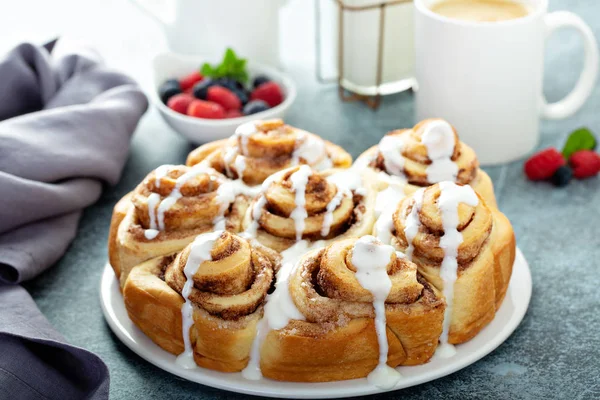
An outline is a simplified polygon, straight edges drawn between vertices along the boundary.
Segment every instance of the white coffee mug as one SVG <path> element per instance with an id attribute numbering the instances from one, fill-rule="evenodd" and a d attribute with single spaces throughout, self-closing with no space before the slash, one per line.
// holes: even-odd
<path id="1" fill-rule="evenodd" d="M 416 119 L 420 120 L 431 117 L 444 118 L 456 127 L 461 139 L 474 148 L 482 165 L 491 165 L 512 161 L 529 153 L 537 144 L 539 137 L 539 118 L 561 119 L 572 115 L 584 104 L 593 89 L 597 76 L 599 64 L 598 48 L 591 29 L 575 14 L 563 11 L 547 14 L 548 0 L 520 0 L 531 11 L 526 17 L 498 22 L 472 22 L 444 17 L 431 11 L 429 7 L 440 0 L 415 0 L 415 14 L 416 77 L 418 86 L 416 97 Z M 573 27 L 581 34 L 584 43 L 585 59 L 583 70 L 575 87 L 565 98 L 555 103 L 547 103 L 542 93 L 544 47 L 546 39 L 556 28 Z"/>
<path id="2" fill-rule="evenodd" d="M 131 0 L 131 2 L 154 19 L 164 30 L 170 50 L 178 53 L 192 55 L 202 55 L 210 59 L 219 60 L 227 47 L 233 48 L 240 57 L 248 58 L 251 62 L 280 67 L 279 50 L 279 10 L 284 1 L 280 0 L 171 0 L 152 1 L 148 0 Z"/>

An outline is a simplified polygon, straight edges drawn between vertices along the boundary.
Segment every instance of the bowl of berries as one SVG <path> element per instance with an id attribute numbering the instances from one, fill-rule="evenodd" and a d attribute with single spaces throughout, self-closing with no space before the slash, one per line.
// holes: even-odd
<path id="1" fill-rule="evenodd" d="M 200 56 L 192 56 L 173 53 L 163 53 L 155 57 L 153 64 L 155 89 L 152 96 L 161 115 L 173 129 L 195 143 L 201 143 L 226 138 L 232 135 L 237 127 L 243 123 L 258 119 L 282 118 L 296 97 L 296 88 L 292 80 L 276 69 L 263 65 L 249 63 L 244 59 L 239 58 L 232 49 L 227 49 L 221 62 L 212 64 Z"/>

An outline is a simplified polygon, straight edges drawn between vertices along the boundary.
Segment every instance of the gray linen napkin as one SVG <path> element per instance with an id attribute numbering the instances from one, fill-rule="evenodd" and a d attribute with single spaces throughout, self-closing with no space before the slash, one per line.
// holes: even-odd
<path id="1" fill-rule="evenodd" d="M 35 277 L 58 260 L 74 237 L 82 210 L 96 201 L 100 195 L 103 183 L 113 184 L 117 182 L 127 157 L 130 137 L 147 107 L 147 99 L 131 79 L 102 65 L 98 56 L 88 49 L 60 40 L 43 47 L 22 43 L 0 61 L 0 399 L 106 399 L 108 395 L 109 375 L 106 366 L 97 356 L 83 349 L 68 345 L 43 317 L 26 291 L 16 284 Z"/>

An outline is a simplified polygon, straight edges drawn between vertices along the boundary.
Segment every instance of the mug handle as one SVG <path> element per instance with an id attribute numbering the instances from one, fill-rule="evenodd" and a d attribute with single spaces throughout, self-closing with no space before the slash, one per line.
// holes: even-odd
<path id="1" fill-rule="evenodd" d="M 129 0 L 134 6 L 150 17 L 162 27 L 166 27 L 169 23 L 162 17 L 160 12 L 147 4 L 147 2 L 143 0 Z"/>
<path id="2" fill-rule="evenodd" d="M 543 117 L 550 119 L 562 119 L 570 116 L 576 112 L 586 102 L 594 87 L 598 73 L 599 63 L 599 54 L 596 40 L 589 26 L 578 16 L 570 12 L 562 11 L 547 14 L 545 20 L 548 36 L 558 29 L 564 27 L 572 27 L 576 29 L 582 37 L 584 44 L 584 49 L 585 57 L 583 69 L 575 86 L 571 92 L 561 100 L 553 103 L 548 103 L 542 93 L 542 105 L 541 112 Z"/>

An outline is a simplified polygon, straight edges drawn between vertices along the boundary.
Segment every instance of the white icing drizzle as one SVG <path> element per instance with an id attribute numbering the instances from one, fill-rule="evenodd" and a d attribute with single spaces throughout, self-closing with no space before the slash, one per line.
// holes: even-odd
<path id="1" fill-rule="evenodd" d="M 321 139 L 308 134 L 301 131 L 297 133 L 296 146 L 292 154 L 291 165 L 298 165 L 300 161 L 300 158 L 304 159 L 307 163 L 317 170 L 322 170 L 330 168 L 334 165 L 333 164 L 327 153 L 325 142 Z"/>
<path id="2" fill-rule="evenodd" d="M 221 235 L 224 231 L 216 231 L 198 235 L 191 245 L 190 252 L 184 270 L 186 281 L 182 290 L 181 294 L 185 301 L 181 308 L 182 318 L 182 330 L 184 345 L 184 352 L 177 357 L 176 362 L 178 365 L 186 369 L 196 368 L 196 364 L 193 356 L 194 352 L 191 343 L 189 331 L 194 322 L 193 319 L 193 307 L 192 303 L 189 299 L 194 284 L 193 277 L 204 262 L 212 260 L 211 251 L 215 242 Z"/>
<path id="3" fill-rule="evenodd" d="M 288 325 L 291 320 L 305 320 L 305 318 L 296 306 L 291 296 L 289 289 L 289 279 L 297 267 L 300 257 L 310 250 L 317 249 L 324 247 L 324 241 L 318 241 L 311 244 L 305 240 L 300 240 L 291 247 L 281 253 L 282 259 L 282 265 L 277 274 L 276 279 L 275 289 L 273 293 L 267 296 L 264 308 L 264 315 L 257 325 L 257 332 L 251 348 L 248 364 L 242 372 L 242 376 L 246 379 L 253 380 L 259 380 L 262 376 L 260 365 L 260 349 L 269 331 L 281 329 Z"/>
<path id="4" fill-rule="evenodd" d="M 275 180 L 279 179 L 283 174 L 284 171 L 280 171 L 266 178 L 260 187 L 261 194 L 256 200 L 252 209 L 251 214 L 251 221 L 248 227 L 246 228 L 245 233 L 251 237 L 256 237 L 259 226 L 259 221 L 262 215 L 264 207 L 266 204 L 267 200 L 264 194 Z"/>
<path id="5" fill-rule="evenodd" d="M 333 221 L 333 213 L 339 206 L 344 196 L 352 197 L 352 191 L 360 195 L 365 196 L 367 192 L 366 188 L 362 187 L 362 180 L 359 174 L 352 171 L 341 171 L 327 177 L 328 181 L 338 187 L 335 195 L 326 207 L 326 211 L 323 218 L 323 223 L 320 234 L 324 237 L 328 235 Z"/>
<path id="6" fill-rule="evenodd" d="M 435 183 L 445 181 L 456 181 L 459 169 L 457 164 L 451 160 L 455 145 L 455 137 L 452 127 L 446 121 L 440 120 L 436 120 L 429 123 L 425 126 L 421 141 L 427 148 L 429 158 L 431 163 L 426 170 L 428 182 Z"/>
<path id="7" fill-rule="evenodd" d="M 375 231 L 378 239 L 385 244 L 391 244 L 392 233 L 393 229 L 393 216 L 400 201 L 405 197 L 404 186 L 403 184 L 390 184 L 386 189 L 378 193 L 375 204 L 375 213 L 378 218 L 375 224 Z"/>
<path id="8" fill-rule="evenodd" d="M 156 221 L 156 209 L 160 201 L 160 195 L 156 193 L 153 193 L 148 196 L 147 203 L 149 215 L 150 223 L 150 228 L 145 230 L 144 234 L 145 234 L 146 239 L 151 240 L 155 238 L 159 233 Z"/>
<path id="9" fill-rule="evenodd" d="M 401 153 L 404 145 L 404 140 L 401 136 L 393 135 L 385 135 L 379 143 L 379 150 L 384 160 L 384 165 L 388 174 L 399 176 L 404 176 L 404 158 Z"/>
<path id="10" fill-rule="evenodd" d="M 385 389 L 393 388 L 401 377 L 400 373 L 387 365 L 387 361 L 389 345 L 387 338 L 386 325 L 385 302 L 392 286 L 391 281 L 387 273 L 387 267 L 395 251 L 393 247 L 379 242 L 371 235 L 362 237 L 356 241 L 352 253 L 352 263 L 356 270 L 355 276 L 362 287 L 370 292 L 373 297 L 373 305 L 375 313 L 375 325 L 379 348 L 379 354 L 378 365 L 367 377 L 368 382 L 378 387 Z"/>
<path id="11" fill-rule="evenodd" d="M 166 165 L 162 165 L 156 168 L 155 173 L 155 186 L 160 189 L 161 182 L 160 182 L 162 178 L 166 176 L 169 172 L 172 166 L 167 164 Z"/>
<path id="12" fill-rule="evenodd" d="M 303 165 L 289 177 L 292 184 L 292 188 L 295 193 L 295 201 L 296 207 L 290 214 L 290 218 L 294 221 L 296 232 L 296 240 L 300 242 L 305 226 L 305 220 L 308 216 L 308 214 L 305 206 L 306 202 L 305 196 L 307 183 L 309 178 L 313 173 L 311 168 L 307 165 Z"/>
<path id="13" fill-rule="evenodd" d="M 260 121 L 250 121 L 252 122 L 244 123 L 237 127 L 233 136 L 235 138 L 240 138 L 241 146 L 241 155 L 248 155 L 248 145 L 249 137 L 254 134 L 258 132 L 256 124 Z"/>
<path id="14" fill-rule="evenodd" d="M 245 157 L 237 154 L 234 164 L 237 172 L 237 176 L 239 180 L 243 179 L 244 172 L 246 168 L 246 164 Z"/>
<path id="15" fill-rule="evenodd" d="M 418 214 L 422 206 L 425 188 L 421 188 L 413 194 L 414 203 L 410 213 L 409 214 L 406 219 L 404 232 L 408 245 L 405 253 L 408 260 L 412 261 L 412 257 L 414 250 L 413 242 L 414 238 L 417 234 L 421 223 Z"/>
<path id="16" fill-rule="evenodd" d="M 224 151 L 223 158 L 223 159 L 226 172 L 227 176 L 231 177 L 232 175 L 231 169 L 229 166 L 234 159 L 237 158 L 238 154 L 238 149 L 237 145 L 226 148 Z"/>
<path id="17" fill-rule="evenodd" d="M 463 203 L 473 207 L 478 205 L 478 199 L 473 189 L 469 186 L 460 186 L 452 182 L 447 181 L 439 183 L 441 193 L 438 201 L 438 205 L 440 210 L 444 234 L 440 239 L 440 246 L 444 251 L 444 258 L 441 265 L 440 274 L 444 284 L 444 294 L 446 301 L 446 307 L 443 325 L 443 329 L 440 339 L 439 356 L 444 358 L 453 356 L 456 352 L 453 345 L 448 343 L 448 336 L 453 308 L 454 290 L 454 285 L 457 279 L 458 262 L 457 264 L 458 249 L 463 240 L 462 233 L 458 231 L 459 218 L 458 209 L 459 204 Z"/>

